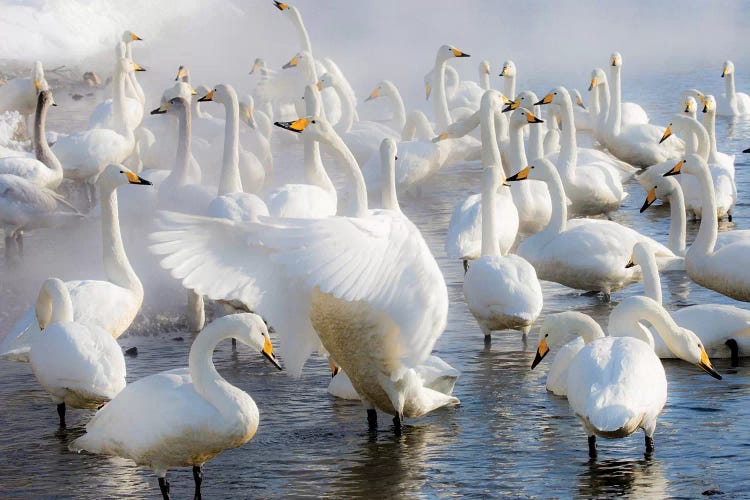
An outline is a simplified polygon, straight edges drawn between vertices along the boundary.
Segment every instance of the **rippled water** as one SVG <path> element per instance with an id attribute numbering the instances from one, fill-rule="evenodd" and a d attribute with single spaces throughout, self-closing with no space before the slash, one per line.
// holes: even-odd
<path id="1" fill-rule="evenodd" d="M 251 394 L 261 410 L 261 423 L 256 437 L 244 447 L 223 453 L 206 465 L 203 490 L 207 497 L 355 496 L 390 497 L 510 496 L 515 497 L 607 497 L 622 495 L 638 498 L 695 497 L 708 490 L 718 490 L 733 498 L 750 492 L 750 376 L 746 359 L 737 370 L 729 368 L 728 359 L 713 363 L 725 377 L 721 382 L 682 362 L 665 361 L 670 397 L 657 424 L 655 456 L 646 460 L 642 432 L 621 440 L 600 440 L 598 461 L 588 461 L 586 436 L 565 401 L 544 391 L 547 362 L 532 372 L 529 368 L 536 347 L 536 330 L 525 345 L 517 333 L 495 334 L 490 348 L 484 348 L 481 332 L 463 302 L 461 265 L 444 257 L 443 239 L 453 205 L 462 195 L 479 190 L 477 171 L 451 167 L 437 176 L 418 198 L 401 200 L 403 209 L 422 230 L 445 275 L 451 301 L 448 327 L 436 346 L 436 353 L 462 372 L 454 391 L 462 404 L 408 422 L 402 436 L 394 436 L 389 416 L 381 414 L 378 434 L 368 433 L 365 412 L 358 403 L 335 400 L 325 392 L 330 377 L 326 361 L 316 356 L 308 362 L 302 379 L 294 381 L 242 346 L 233 352 L 228 342 L 219 346 L 214 357 L 218 370 L 231 382 Z M 29 497 L 157 497 L 158 489 L 152 473 L 123 460 L 70 453 L 66 444 L 80 434 L 91 415 L 88 411 L 68 410 L 68 432 L 58 432 L 55 407 L 37 384 L 28 365 L 0 361 L 0 496 Z M 181 315 L 184 294 L 144 249 L 149 220 L 126 220 L 126 249 L 147 290 L 143 310 L 130 332 L 120 339 L 122 347 L 138 346 L 139 356 L 127 359 L 128 381 L 186 364 L 192 334 L 186 333 Z M 36 232 L 27 238 L 27 260 L 16 270 L 0 269 L 0 327 L 5 331 L 35 297 L 40 282 L 50 274 L 65 279 L 101 276 L 99 222 L 93 218 L 74 228 Z M 649 110 L 652 123 L 662 124 L 677 106 L 674 97 L 684 88 L 695 86 L 718 94 L 723 87 L 713 67 L 696 73 L 625 82 L 625 98 L 639 101 Z M 722 118 L 717 125 L 720 151 L 738 153 L 736 165 L 739 201 L 733 223 L 722 228 L 750 228 L 748 201 L 750 162 L 738 152 L 750 145 L 750 123 L 733 123 Z M 613 294 L 612 304 L 545 282 L 544 314 L 571 309 L 584 311 L 605 324 L 608 312 L 622 297 L 643 293 L 639 283 Z M 655 207 L 642 216 L 638 213 L 644 194 L 635 181 L 626 186 L 631 196 L 614 218 L 666 243 L 669 208 Z M 671 308 L 706 302 L 736 303 L 692 283 L 683 273 L 673 273 L 663 278 L 665 303 Z M 173 469 L 169 474 L 175 499 L 192 496 L 192 477 L 188 469 Z M 539 94 L 553 85 L 548 80 L 529 82 Z M 50 128 L 71 127 L 59 119 Z M 689 239 L 694 237 L 698 225 L 689 225 Z M 712 75 L 703 82 L 697 74 Z"/>

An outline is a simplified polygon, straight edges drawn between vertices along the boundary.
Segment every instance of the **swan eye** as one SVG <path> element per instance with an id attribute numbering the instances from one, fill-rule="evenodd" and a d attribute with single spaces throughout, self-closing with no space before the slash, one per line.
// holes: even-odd
<path id="1" fill-rule="evenodd" d="M 557 92 L 555 92 L 554 95 L 557 95 Z"/>
<path id="2" fill-rule="evenodd" d="M 125 172 L 121 170 L 118 172 L 123 173 Z"/>
<path id="3" fill-rule="evenodd" d="M 314 124 L 317 122 L 314 120 L 312 120 L 311 123 Z"/>
<path id="4" fill-rule="evenodd" d="M 532 166 L 529 168 L 533 169 L 536 167 Z"/>

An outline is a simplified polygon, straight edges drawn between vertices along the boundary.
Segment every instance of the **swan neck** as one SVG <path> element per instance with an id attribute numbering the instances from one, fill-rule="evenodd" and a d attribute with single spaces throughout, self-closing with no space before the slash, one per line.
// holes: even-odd
<path id="1" fill-rule="evenodd" d="M 639 263 L 641 268 L 643 284 L 645 296 L 653 300 L 659 304 L 662 304 L 662 295 L 661 284 L 657 266 L 656 260 L 652 252 L 648 251 L 647 250 L 645 259 L 640 259 L 644 261 Z"/>
<path id="2" fill-rule="evenodd" d="M 335 83 L 333 87 L 341 103 L 341 116 L 335 128 L 339 134 L 349 132 L 354 122 L 355 115 L 354 108 L 354 104 L 352 101 L 351 96 L 347 94 L 339 83 Z"/>
<path id="3" fill-rule="evenodd" d="M 451 121 L 447 100 L 445 80 L 445 74 L 447 61 L 438 56 L 436 59 L 434 75 L 436 75 L 435 97 L 433 104 L 436 128 L 442 131 L 447 129 Z"/>
<path id="4" fill-rule="evenodd" d="M 481 152 L 482 166 L 487 169 L 497 166 L 502 166 L 502 162 L 498 146 L 495 127 L 495 113 L 491 105 L 485 104 L 480 108 L 480 124 Z"/>
<path id="5" fill-rule="evenodd" d="M 45 327 L 50 324 L 57 323 L 74 322 L 74 311 L 71 297 L 65 285 L 58 281 L 59 286 L 50 284 L 51 280 L 43 285 L 43 291 L 37 301 L 36 312 L 37 318 L 40 323 L 43 321 Z"/>
<path id="6" fill-rule="evenodd" d="M 221 175 L 218 190 L 219 196 L 243 191 L 239 169 L 239 110 L 237 97 L 235 91 L 227 89 L 229 97 L 229 102 L 225 103 L 225 135 Z"/>
<path id="7" fill-rule="evenodd" d="M 404 129 L 406 122 L 406 115 L 405 106 L 401 95 L 397 88 L 392 85 L 389 94 L 390 101 L 393 107 L 394 118 L 396 130 L 401 131 Z"/>
<path id="8" fill-rule="evenodd" d="M 566 230 L 567 214 L 567 209 L 566 198 L 562 181 L 559 174 L 555 168 L 548 168 L 548 178 L 546 180 L 552 208 L 550 220 L 548 224 L 536 236 L 540 241 L 545 242 L 550 241 L 555 237 Z"/>
<path id="9" fill-rule="evenodd" d="M 528 163 L 523 140 L 523 124 L 517 123 L 511 123 L 509 132 L 510 142 L 510 151 L 511 171 L 515 172 L 523 168 L 528 165 Z M 531 129 L 536 128 L 532 126 Z"/>
<path id="10" fill-rule="evenodd" d="M 329 193 L 336 194 L 336 190 L 323 165 L 321 156 L 319 143 L 312 138 L 306 137 L 304 140 L 304 158 L 305 180 L 308 184 L 317 186 Z"/>
<path id="11" fill-rule="evenodd" d="M 507 76 L 503 77 L 504 79 L 503 86 L 504 84 L 504 95 L 510 99 L 514 99 L 516 95 L 516 79 L 515 75 L 511 76 Z"/>
<path id="12" fill-rule="evenodd" d="M 529 140 L 528 144 L 529 148 L 528 156 L 533 160 L 544 157 L 544 139 L 542 127 L 538 125 L 529 127 Z M 536 116 L 540 116 L 540 106 L 534 106 L 533 112 Z"/>
<path id="13" fill-rule="evenodd" d="M 310 38 L 303 21 L 301 14 L 297 8 L 293 7 L 292 6 L 291 11 L 293 18 L 293 23 L 297 29 L 300 39 L 300 43 L 302 47 L 302 50 L 308 52 L 312 59 L 312 48 Z M 316 81 L 312 84 L 317 83 L 317 74 L 314 62 L 312 65 L 312 71 L 316 79 Z"/>
<path id="14" fill-rule="evenodd" d="M 123 243 L 119 223 L 117 194 L 115 189 L 100 187 L 102 235 L 103 255 L 104 270 L 108 280 L 114 284 L 142 295 L 143 291 L 142 285 L 131 266 L 126 254 Z"/>
<path id="15" fill-rule="evenodd" d="M 609 131 L 613 136 L 618 136 L 621 132 L 621 91 L 620 70 L 620 66 L 611 66 L 612 94 L 609 107 L 608 125 Z"/>
<path id="16" fill-rule="evenodd" d="M 178 139 L 177 150 L 174 167 L 169 176 L 169 183 L 175 186 L 182 186 L 188 184 L 188 179 L 189 163 L 191 144 L 191 113 L 189 107 L 185 106 L 180 106 L 178 112 Z"/>
<path id="17" fill-rule="evenodd" d="M 497 214 L 495 209 L 496 203 L 497 190 L 500 186 L 501 182 L 501 168 L 498 164 L 484 168 L 483 176 L 481 210 L 482 215 L 481 238 L 481 253 L 482 257 L 491 256 L 501 256 L 500 250 L 499 241 L 495 231 Z"/>
<path id="18" fill-rule="evenodd" d="M 346 166 L 350 179 L 350 197 L 349 205 L 342 215 L 350 217 L 366 217 L 368 210 L 367 193 L 364 178 L 357 162 L 354 156 L 338 134 L 334 133 L 326 137 L 326 141 L 340 161 L 342 165 Z"/>
<path id="19" fill-rule="evenodd" d="M 702 216 L 698 233 L 693 243 L 687 253 L 692 254 L 708 255 L 713 253 L 718 234 L 718 223 L 716 213 L 716 204 L 713 183 L 708 168 L 704 165 L 697 173 L 696 177 L 700 185 L 702 197 Z"/>
<path id="20" fill-rule="evenodd" d="M 591 321 L 587 320 L 585 326 L 581 325 L 576 330 L 581 338 L 582 338 L 585 344 L 589 343 L 600 338 L 604 338 L 605 334 L 602 328 L 593 318 L 589 318 Z"/>
<path id="21" fill-rule="evenodd" d="M 480 71 L 480 87 L 483 91 L 487 91 L 491 88 L 489 74 L 486 72 L 482 71 L 481 73 Z"/>
<path id="22" fill-rule="evenodd" d="M 562 119 L 562 129 L 560 132 L 560 148 L 558 168 L 563 176 L 570 180 L 575 176 L 575 169 L 577 165 L 577 156 L 578 152 L 576 135 L 572 107 L 572 103 L 569 97 L 565 97 L 559 107 Z"/>
<path id="23" fill-rule="evenodd" d="M 704 113 L 703 125 L 707 132 L 709 140 L 709 155 L 708 160 L 710 164 L 718 163 L 718 154 L 715 127 L 715 112 Z"/>
<path id="24" fill-rule="evenodd" d="M 45 101 L 42 105 L 38 105 L 35 113 L 34 132 L 34 146 L 35 156 L 37 160 L 43 163 L 56 174 L 62 176 L 63 170 L 61 163 L 49 146 L 46 136 L 46 118 L 48 109 L 48 105 Z"/>
<path id="25" fill-rule="evenodd" d="M 686 247 L 686 216 L 684 196 L 680 187 L 678 185 L 669 196 L 670 204 L 669 248 L 677 255 L 684 256 Z"/>
<path id="26" fill-rule="evenodd" d="M 114 131 L 126 136 L 128 131 L 125 119 L 126 112 L 125 91 L 125 80 L 127 75 L 122 72 L 121 67 L 118 60 L 115 70 L 115 76 L 113 90 L 113 115 Z"/>
<path id="27" fill-rule="evenodd" d="M 391 210 L 401 213 L 401 211 L 397 196 L 395 176 L 395 158 L 389 155 L 389 157 L 381 158 L 381 187 L 382 209 Z"/>
<path id="28" fill-rule="evenodd" d="M 725 94 L 728 100 L 733 100 L 736 98 L 736 94 L 734 77 L 734 73 L 730 73 L 725 76 Z"/>

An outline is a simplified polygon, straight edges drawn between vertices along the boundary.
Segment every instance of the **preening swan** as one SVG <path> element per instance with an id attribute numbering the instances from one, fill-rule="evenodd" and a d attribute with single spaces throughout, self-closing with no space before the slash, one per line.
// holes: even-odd
<path id="1" fill-rule="evenodd" d="M 726 60 L 723 66 L 721 77 L 725 79 L 725 92 L 720 97 L 718 104 L 718 114 L 722 116 L 738 116 L 750 114 L 750 97 L 747 93 L 736 92 L 734 78 L 735 68 L 732 61 Z"/>
<path id="2" fill-rule="evenodd" d="M 95 409 L 114 398 L 125 386 L 126 367 L 121 348 L 113 337 L 99 326 L 74 321 L 73 304 L 66 284 L 56 278 L 49 278 L 44 282 L 38 296 L 35 311 L 36 321 L 41 332 L 31 346 L 29 356 L 30 365 L 39 383 L 50 395 L 57 408 L 61 429 L 66 427 L 65 415 L 66 407 Z"/>
<path id="3" fill-rule="evenodd" d="M 212 359 L 213 352 L 220 341 L 229 338 L 235 338 L 263 355 L 277 368 L 282 369 L 274 354 L 266 326 L 261 318 L 254 314 L 245 313 L 225 316 L 208 325 L 195 339 L 190 351 L 188 368 L 179 368 L 151 375 L 130 384 L 99 411 L 86 426 L 86 433 L 69 444 L 71 450 L 124 457 L 149 468 L 157 475 L 161 493 L 165 499 L 170 498 L 169 483 L 166 478 L 167 469 L 175 467 L 192 466 L 195 483 L 195 498 L 200 498 L 204 463 L 228 449 L 239 447 L 252 439 L 258 429 L 259 413 L 256 404 L 247 393 L 230 384 L 217 372 Z"/>

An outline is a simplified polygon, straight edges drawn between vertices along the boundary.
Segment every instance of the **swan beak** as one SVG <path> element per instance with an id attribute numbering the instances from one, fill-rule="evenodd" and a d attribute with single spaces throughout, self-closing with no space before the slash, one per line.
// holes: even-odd
<path id="1" fill-rule="evenodd" d="M 645 200 L 643 205 L 640 210 L 640 213 L 642 213 L 650 206 L 654 203 L 657 197 L 656 194 L 656 186 L 648 191 L 647 196 Z M 631 261 L 632 263 L 632 258 Z M 625 266 L 628 267 L 630 266 Z"/>
<path id="2" fill-rule="evenodd" d="M 548 104 L 552 103 L 553 98 L 553 94 L 552 93 L 548 93 L 545 97 L 536 103 L 534 104 L 537 105 L 541 105 Z"/>
<path id="3" fill-rule="evenodd" d="M 432 89 L 430 84 L 428 83 L 426 84 L 425 85 L 425 92 L 426 100 L 429 100 L 430 94 L 431 96 L 431 91 Z"/>
<path id="4" fill-rule="evenodd" d="M 185 76 L 185 71 L 184 66 L 180 66 L 178 69 L 178 71 L 175 81 L 178 81 Z"/>
<path id="5" fill-rule="evenodd" d="M 455 57 L 470 57 L 470 54 L 465 53 L 455 48 L 451 48 L 451 51 Z"/>
<path id="6" fill-rule="evenodd" d="M 719 380 L 722 380 L 722 376 L 714 370 L 706 352 L 702 346 L 701 348 L 701 357 L 699 365 L 700 369 L 701 368 L 713 377 Z"/>
<path id="7" fill-rule="evenodd" d="M 613 57 L 611 60 L 611 66 L 613 66 L 613 67 L 617 65 L 616 62 L 617 62 L 616 58 Z"/>
<path id="8" fill-rule="evenodd" d="M 676 164 L 673 168 L 664 174 L 662 175 L 665 177 L 670 176 L 677 175 L 681 173 L 681 169 L 684 164 L 685 160 L 682 160 Z"/>
<path id="9" fill-rule="evenodd" d="M 329 364 L 331 371 L 331 378 L 334 378 L 341 370 L 341 368 L 335 364 L 331 358 L 329 358 Z"/>
<path id="10" fill-rule="evenodd" d="M 503 113 L 517 109 L 520 105 L 520 98 L 516 98 L 516 100 L 508 102 L 506 107 L 502 111 Z"/>
<path id="11" fill-rule="evenodd" d="M 197 91 L 196 91 L 191 85 L 190 90 L 191 95 L 198 95 Z"/>
<path id="12" fill-rule="evenodd" d="M 436 143 L 449 138 L 449 134 L 446 132 L 444 132 L 434 138 L 432 140 L 433 143 Z"/>
<path id="13" fill-rule="evenodd" d="M 316 85 L 316 87 L 318 91 L 322 91 L 323 87 L 322 81 L 318 81 Z"/>
<path id="14" fill-rule="evenodd" d="M 502 186 L 508 187 L 512 187 L 511 186 L 508 182 L 504 181 L 502 184 Z"/>
<path id="15" fill-rule="evenodd" d="M 283 11 L 289 9 L 289 7 L 287 4 L 274 0 L 274 5 L 281 11 Z"/>
<path id="16" fill-rule="evenodd" d="M 665 130 L 665 131 L 662 137 L 659 142 L 659 144 L 660 144 L 672 135 L 671 127 L 669 125 Z"/>
<path id="17" fill-rule="evenodd" d="M 35 88 L 37 92 L 38 93 L 41 89 L 41 82 L 39 80 L 35 80 L 34 82 Z"/>
<path id="18" fill-rule="evenodd" d="M 151 115 L 162 114 L 163 114 L 167 112 L 169 106 L 168 102 L 164 102 L 159 108 L 155 109 L 150 112 Z"/>
<path id="19" fill-rule="evenodd" d="M 707 113 L 710 109 L 709 102 L 704 100 L 704 105 L 702 111 L 703 113 Z"/>
<path id="20" fill-rule="evenodd" d="M 750 148 L 748 148 L 744 150 L 743 149 L 742 153 L 750 153 Z"/>
<path id="21" fill-rule="evenodd" d="M 488 65 L 484 65 L 483 68 L 484 73 L 489 75 L 490 73 L 490 69 Z"/>
<path id="22" fill-rule="evenodd" d="M 273 353 L 273 347 L 269 338 L 265 337 L 264 347 L 261 352 L 262 352 L 263 356 L 267 358 L 277 369 L 282 370 L 282 367 Z"/>
<path id="23" fill-rule="evenodd" d="M 527 179 L 531 168 L 532 167 L 528 166 L 523 169 L 517 173 L 507 178 L 506 181 L 510 182 L 513 181 L 518 181 L 522 180 Z"/>
<path id="24" fill-rule="evenodd" d="M 275 125 L 284 129 L 299 133 L 303 131 L 309 123 L 309 120 L 306 118 L 301 118 L 294 121 L 288 122 L 274 122 L 274 126 Z"/>
<path id="25" fill-rule="evenodd" d="M 589 86 L 588 91 L 591 91 L 595 86 L 596 88 L 597 83 L 597 79 L 596 78 L 592 78 Z"/>
<path id="26" fill-rule="evenodd" d="M 134 71 L 141 72 L 147 71 L 146 70 L 146 69 L 137 64 L 138 63 L 133 62 L 133 67 Z"/>
<path id="27" fill-rule="evenodd" d="M 365 100 L 365 102 L 368 101 L 372 100 L 378 97 L 379 95 L 380 87 L 376 87 L 371 93 Z"/>
<path id="28" fill-rule="evenodd" d="M 249 75 L 253 75 L 255 72 L 259 68 L 259 64 L 257 63 L 256 63 L 252 66 L 250 73 L 249 71 Z"/>
<path id="29" fill-rule="evenodd" d="M 587 109 L 582 100 L 581 96 L 578 96 L 577 99 L 577 105 L 581 107 L 583 110 Z"/>
<path id="30" fill-rule="evenodd" d="M 635 257 L 631 256 L 628 262 L 625 267 L 627 269 L 635 266 L 634 258 Z"/>
<path id="31" fill-rule="evenodd" d="M 727 69 L 725 66 L 722 71 L 721 77 L 724 78 L 727 73 Z"/>
<path id="32" fill-rule="evenodd" d="M 501 97 L 504 105 L 509 105 L 513 103 L 513 101 L 504 95 L 501 94 Z"/>
<path id="33" fill-rule="evenodd" d="M 503 67 L 499 76 L 502 77 L 506 76 L 508 68 L 507 66 L 503 66 Z"/>
<path id="34" fill-rule="evenodd" d="M 142 178 L 133 172 L 131 171 L 126 171 L 125 174 L 130 184 L 143 185 L 153 185 L 150 181 Z"/>
<path id="35" fill-rule="evenodd" d="M 544 123 L 544 121 L 535 116 L 533 113 L 529 112 L 526 113 L 526 118 L 528 123 Z"/>
<path id="36" fill-rule="evenodd" d="M 137 35 L 133 33 L 131 36 L 133 41 L 142 41 L 143 39 Z"/>
<path id="37" fill-rule="evenodd" d="M 214 91 L 215 90 L 211 90 L 204 96 L 198 99 L 198 102 L 204 102 L 213 101 Z"/>
<path id="38" fill-rule="evenodd" d="M 294 56 L 291 60 L 282 66 L 282 69 L 286 69 L 290 68 L 295 67 L 298 65 L 299 61 L 299 56 Z"/>
<path id="39" fill-rule="evenodd" d="M 549 349 L 545 337 L 539 343 L 536 353 L 534 361 L 532 362 L 531 369 L 533 370 L 543 359 L 548 353 Z"/>
<path id="40" fill-rule="evenodd" d="M 690 103 L 686 103 L 686 107 L 684 111 L 686 113 L 692 112 L 692 107 Z"/>

